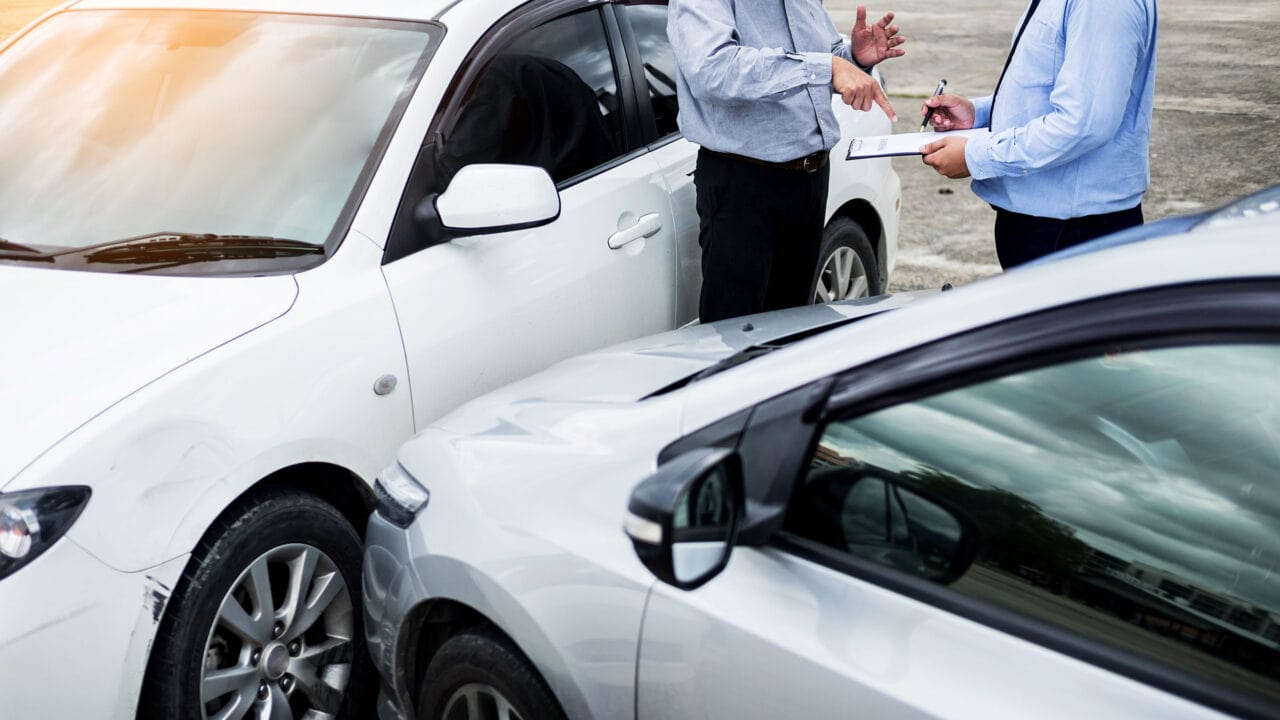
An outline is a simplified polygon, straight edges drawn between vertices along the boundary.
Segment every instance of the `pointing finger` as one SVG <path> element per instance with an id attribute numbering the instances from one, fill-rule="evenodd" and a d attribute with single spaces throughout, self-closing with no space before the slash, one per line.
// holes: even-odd
<path id="1" fill-rule="evenodd" d="M 877 84 L 874 88 L 874 97 L 875 101 L 884 111 L 891 121 L 897 121 L 897 116 L 892 106 L 883 92 L 882 88 Z"/>

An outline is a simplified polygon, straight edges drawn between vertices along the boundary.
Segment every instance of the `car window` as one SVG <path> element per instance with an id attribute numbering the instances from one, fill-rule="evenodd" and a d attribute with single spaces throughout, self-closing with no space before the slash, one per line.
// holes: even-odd
<path id="1" fill-rule="evenodd" d="M 668 7 L 664 4 L 640 4 L 626 6 L 625 11 L 632 27 L 639 50 L 648 92 L 650 98 L 659 138 L 680 132 L 677 124 L 678 106 L 676 83 L 676 59 L 667 34 Z"/>
<path id="2" fill-rule="evenodd" d="M 404 106 L 425 67 L 422 59 L 442 34 L 428 25 L 282 14 L 172 10 L 76 11 L 49 17 L 0 55 L 0 237 L 51 252 L 177 232 L 196 242 L 203 235 L 270 237 L 321 245 L 346 235 L 345 222 Z M 278 269 L 279 259 L 236 256 L 192 272 L 254 272 Z M 134 271 L 130 265 L 103 261 L 87 265 L 90 269 Z"/>
<path id="3" fill-rule="evenodd" d="M 438 158 L 437 186 L 442 191 L 460 168 L 474 163 L 510 163 L 544 167 L 558 184 L 618 157 L 625 147 L 615 68 L 600 11 L 592 9 L 552 20 L 529 31 L 494 57 L 468 93 L 453 129 L 447 133 Z"/>
<path id="4" fill-rule="evenodd" d="M 1156 349 L 1109 354 L 1016 374 L 826 425 L 789 509 L 786 532 L 837 551 L 946 585 L 946 589 L 1082 637 L 1177 667 L 1226 688 L 1280 701 L 1280 368 L 1280 346 L 1239 344 Z"/>

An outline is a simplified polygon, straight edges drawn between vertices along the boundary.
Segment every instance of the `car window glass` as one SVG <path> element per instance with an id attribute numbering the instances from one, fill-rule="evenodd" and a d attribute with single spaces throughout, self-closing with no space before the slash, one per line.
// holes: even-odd
<path id="1" fill-rule="evenodd" d="M 508 163 L 545 167 L 557 184 L 620 156 L 624 146 L 616 76 L 600 11 L 590 10 L 552 20 L 530 31 L 493 58 L 469 92 L 453 129 L 447 133 L 438 158 L 437 186 L 441 191 L 461 167 L 477 163 Z"/>
<path id="2" fill-rule="evenodd" d="M 320 245 L 346 231 L 341 221 L 398 115 L 401 99 L 418 83 L 424 54 L 440 33 L 419 25 L 281 14 L 171 10 L 78 11 L 54 15 L 18 40 L 0 56 L 0 238 L 53 251 L 166 233 L 267 236 Z M 227 260 L 240 273 L 276 267 L 271 260 Z"/>
<path id="3" fill-rule="evenodd" d="M 827 425 L 787 514 L 786 531 L 838 551 L 947 584 L 950 590 L 1195 674 L 1222 686 L 1280 701 L 1280 453 L 1280 345 L 1222 345 L 1124 352 L 1021 373 Z M 893 490 L 905 491 L 917 506 L 885 497 Z M 974 543 L 973 553 L 961 559 L 963 544 Z"/>
<path id="4" fill-rule="evenodd" d="M 634 32 L 643 66 L 647 88 L 660 138 L 680 132 L 677 124 L 678 106 L 676 83 L 676 59 L 667 34 L 668 7 L 664 4 L 628 5 L 625 10 Z"/>

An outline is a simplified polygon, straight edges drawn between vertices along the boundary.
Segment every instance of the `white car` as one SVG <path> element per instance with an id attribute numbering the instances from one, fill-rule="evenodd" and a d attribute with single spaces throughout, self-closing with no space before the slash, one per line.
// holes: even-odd
<path id="1" fill-rule="evenodd" d="M 387 719 L 563 718 L 1169 718 L 1274 717 L 1280 707 L 1280 481 L 1280 211 L 1273 195 L 1270 219 L 1212 221 L 1187 234 L 1074 255 L 924 298 L 897 296 L 792 310 L 684 329 L 574 359 L 461 407 L 406 444 L 379 480 L 383 499 L 368 528 L 364 588 L 371 653 L 384 679 L 380 712 Z"/>
<path id="2" fill-rule="evenodd" d="M 697 150 L 677 134 L 661 5 L 617 5 L 589 0 L 85 0 L 68 4 L 18 34 L 0 54 L 0 397 L 0 716 L 48 718 L 331 717 L 360 706 L 366 681 L 359 594 L 360 536 L 375 499 L 370 483 L 405 438 L 460 402 L 579 352 L 694 321 L 700 280 L 691 172 Z M 834 293 L 876 291 L 891 267 L 897 230 L 898 180 L 887 163 L 839 164 L 833 176 L 829 257 L 851 247 L 876 264 L 864 288 L 851 280 Z M 884 132 L 887 118 L 843 110 L 845 132 Z"/>

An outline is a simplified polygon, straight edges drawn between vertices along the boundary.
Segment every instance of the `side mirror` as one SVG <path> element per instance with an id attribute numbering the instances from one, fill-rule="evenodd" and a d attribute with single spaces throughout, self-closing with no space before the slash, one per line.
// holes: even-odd
<path id="1" fill-rule="evenodd" d="M 742 511 L 742 477 L 738 456 L 732 450 L 709 448 L 691 451 L 663 465 L 656 473 L 636 487 L 632 494 L 624 527 L 641 562 L 661 581 L 684 590 L 696 589 L 718 575 L 727 564 L 735 542 Z"/>
<path id="2" fill-rule="evenodd" d="M 976 523 L 963 510 L 904 476 L 875 468 L 844 466 L 816 472 L 809 477 L 797 501 L 802 504 L 798 511 L 805 521 L 803 536 L 855 556 L 942 584 L 949 584 L 963 575 L 974 560 L 980 545 L 980 532 Z"/>
<path id="3" fill-rule="evenodd" d="M 478 164 L 467 166 L 458 171 L 443 194 L 426 197 L 415 210 L 414 219 L 431 237 L 432 244 L 465 235 L 486 234 L 531 228 L 550 223 L 559 217 L 561 207 L 559 194 L 549 174 L 541 167 L 499 164 Z"/>

